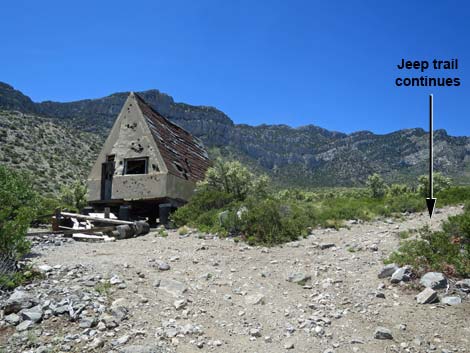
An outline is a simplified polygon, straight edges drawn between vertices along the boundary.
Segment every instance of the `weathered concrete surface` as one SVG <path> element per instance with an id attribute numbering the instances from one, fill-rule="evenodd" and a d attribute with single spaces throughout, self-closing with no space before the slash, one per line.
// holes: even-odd
<path id="1" fill-rule="evenodd" d="M 170 175 L 153 137 L 145 118 L 139 108 L 134 94 L 130 94 L 125 103 L 100 153 L 88 177 L 88 200 L 92 202 L 101 200 L 101 183 L 102 165 L 106 160 L 107 156 L 114 155 L 115 167 L 113 178 L 111 199 L 118 200 L 139 200 L 165 198 L 188 200 L 194 191 L 195 183 Z M 125 160 L 133 158 L 148 158 L 148 174 L 136 175 L 123 175 L 124 171 Z"/>

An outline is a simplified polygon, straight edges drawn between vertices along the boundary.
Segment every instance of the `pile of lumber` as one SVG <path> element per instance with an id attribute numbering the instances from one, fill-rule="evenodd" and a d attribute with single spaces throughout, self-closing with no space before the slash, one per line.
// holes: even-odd
<path id="1" fill-rule="evenodd" d="M 117 219 L 113 214 L 95 213 L 88 215 L 57 211 L 52 219 L 53 231 L 45 231 L 28 233 L 29 237 L 44 234 L 61 234 L 80 241 L 113 241 L 117 239 L 124 239 L 146 234 L 149 232 L 150 228 L 147 222 L 143 221 L 138 221 L 132 222 Z"/>

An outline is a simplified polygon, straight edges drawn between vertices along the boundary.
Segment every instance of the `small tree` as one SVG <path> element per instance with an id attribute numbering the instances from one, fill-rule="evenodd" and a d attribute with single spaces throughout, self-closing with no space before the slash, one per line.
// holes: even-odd
<path id="1" fill-rule="evenodd" d="M 451 179 L 445 176 L 438 172 L 439 173 L 434 173 L 433 178 L 433 192 L 436 193 L 449 188 L 452 184 Z M 418 193 L 423 196 L 429 196 L 429 176 L 423 175 L 418 178 Z"/>
<path id="2" fill-rule="evenodd" d="M 25 176 L 8 169 L 0 165 L 0 253 L 4 259 L 9 259 L 12 261 L 16 261 L 28 252 L 30 248 L 30 243 L 26 240 L 25 236 L 29 226 L 35 215 L 38 196 L 32 189 L 30 180 Z"/>
<path id="3" fill-rule="evenodd" d="M 72 185 L 68 186 L 64 186 L 61 188 L 60 197 L 61 202 L 66 206 L 74 208 L 79 211 L 87 205 L 87 198 L 86 200 L 87 193 L 87 189 L 86 184 L 80 181 L 75 181 Z"/>
<path id="4" fill-rule="evenodd" d="M 386 195 L 388 187 L 383 179 L 379 174 L 375 173 L 374 174 L 368 177 L 367 184 L 373 198 L 382 198 Z"/>
<path id="5" fill-rule="evenodd" d="M 410 190 L 410 189 L 407 185 L 403 184 L 391 184 L 388 190 L 389 195 L 392 196 L 399 196 L 409 192 Z"/>
<path id="6" fill-rule="evenodd" d="M 259 195 L 266 194 L 267 186 L 268 188 L 269 179 L 266 175 L 256 176 L 238 161 L 234 161 L 226 162 L 220 159 L 217 159 L 213 166 L 207 171 L 205 180 L 199 184 L 199 187 L 212 189 L 227 193 L 227 194 L 234 195 L 237 200 L 244 200 L 249 195 Z"/>

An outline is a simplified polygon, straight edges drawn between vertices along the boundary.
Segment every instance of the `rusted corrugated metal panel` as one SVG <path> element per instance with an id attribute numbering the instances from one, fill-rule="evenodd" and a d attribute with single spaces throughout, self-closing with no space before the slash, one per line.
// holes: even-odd
<path id="1" fill-rule="evenodd" d="M 204 179 L 205 173 L 210 165 L 210 161 L 207 153 L 201 141 L 182 128 L 173 123 L 158 113 L 139 96 L 136 94 L 137 101 L 142 112 L 145 117 L 157 145 L 166 165 L 169 173 L 184 179 L 196 182 Z"/>

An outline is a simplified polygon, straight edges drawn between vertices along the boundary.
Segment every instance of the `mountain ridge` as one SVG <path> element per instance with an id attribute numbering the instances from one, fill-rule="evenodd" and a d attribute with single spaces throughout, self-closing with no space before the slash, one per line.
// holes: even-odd
<path id="1" fill-rule="evenodd" d="M 220 154 L 241 160 L 258 170 L 270 174 L 276 184 L 302 186 L 352 186 L 363 185 L 368 175 L 376 172 L 382 174 L 390 182 L 415 181 L 417 176 L 426 173 L 428 135 L 423 128 L 410 128 L 383 134 L 376 134 L 370 131 L 358 131 L 347 134 L 342 132 L 328 130 L 312 124 L 298 127 L 292 127 L 284 124 L 274 125 L 265 124 L 254 126 L 246 124 L 236 124 L 223 112 L 215 107 L 205 106 L 195 106 L 184 103 L 176 103 L 171 96 L 154 89 L 137 93 L 157 111 L 201 139 L 208 148 L 217 150 Z M 84 131 L 96 133 L 104 137 L 112 126 L 127 96 L 128 92 L 120 92 L 96 99 L 87 99 L 62 103 L 50 101 L 35 103 L 28 97 L 8 84 L 0 83 L 0 108 L 31 113 L 52 118 L 57 122 Z M 470 137 L 462 136 L 450 136 L 444 129 L 435 131 L 435 169 L 453 177 L 460 182 L 470 182 Z"/>

